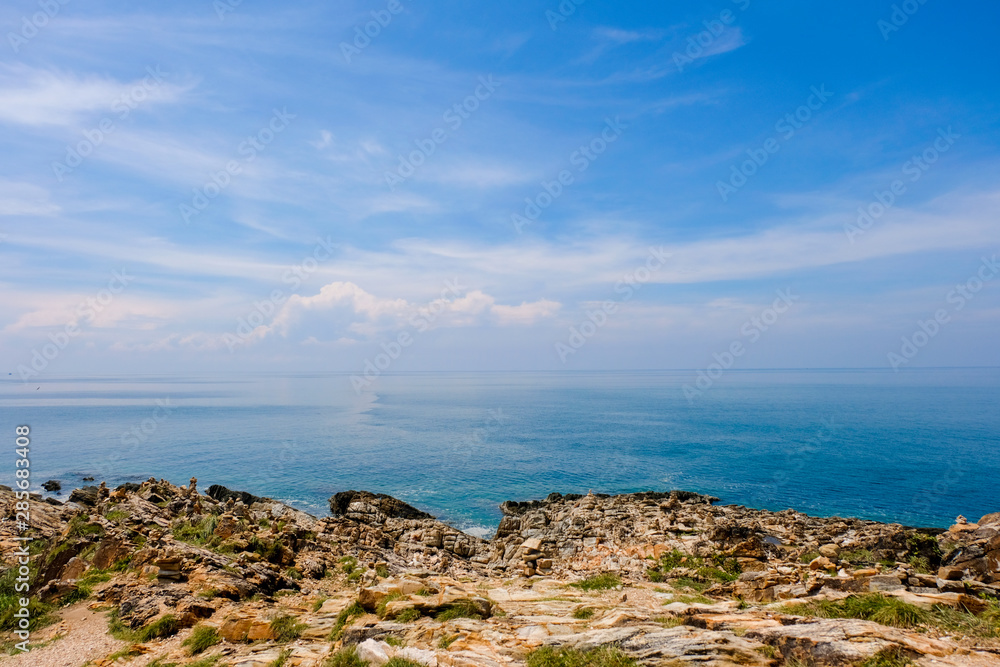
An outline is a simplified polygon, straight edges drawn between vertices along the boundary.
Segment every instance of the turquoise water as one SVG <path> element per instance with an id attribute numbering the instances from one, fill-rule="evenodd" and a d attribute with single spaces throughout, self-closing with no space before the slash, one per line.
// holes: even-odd
<path id="1" fill-rule="evenodd" d="M 690 372 L 400 374 L 384 376 L 358 396 L 345 375 L 176 378 L 165 377 L 53 378 L 26 385 L 16 380 L 0 381 L 0 434 L 8 433 L 7 463 L 0 468 L 0 483 L 12 484 L 14 425 L 31 425 L 33 481 L 61 480 L 66 492 L 92 475 L 113 485 L 155 477 L 183 483 L 196 474 L 203 489 L 213 482 L 279 499 L 310 512 L 326 514 L 328 497 L 338 490 L 363 489 L 392 494 L 476 534 L 488 534 L 497 526 L 501 500 L 540 498 L 553 491 L 614 493 L 678 488 L 714 494 L 726 503 L 893 521 L 922 526 L 947 526 L 961 513 L 971 519 L 1000 509 L 1000 369 L 942 369 L 899 373 L 876 371 L 730 372 L 693 402 L 686 399 L 680 387 L 694 380 Z"/>

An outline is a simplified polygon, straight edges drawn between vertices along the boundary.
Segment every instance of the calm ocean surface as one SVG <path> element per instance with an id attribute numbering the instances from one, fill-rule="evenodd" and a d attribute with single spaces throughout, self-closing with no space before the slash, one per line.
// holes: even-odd
<path id="1" fill-rule="evenodd" d="M 678 488 L 717 495 L 725 503 L 892 521 L 921 526 L 948 526 L 959 513 L 973 520 L 1000 507 L 1000 369 L 943 369 L 895 373 L 879 371 L 731 372 L 690 403 L 680 388 L 693 380 L 692 372 L 521 373 L 432 373 L 383 376 L 359 397 L 345 375 L 285 376 L 48 378 L 25 385 L 13 377 L 0 382 L 0 432 L 9 442 L 0 483 L 13 483 L 15 424 L 32 426 L 32 481 L 61 480 L 65 494 L 89 475 L 113 485 L 155 477 L 182 483 L 197 475 L 201 489 L 216 483 L 281 500 L 312 513 L 327 514 L 327 497 L 340 490 L 363 489 L 395 495 L 474 534 L 489 535 L 498 523 L 500 501 L 540 498 L 553 491 L 615 493 Z"/>

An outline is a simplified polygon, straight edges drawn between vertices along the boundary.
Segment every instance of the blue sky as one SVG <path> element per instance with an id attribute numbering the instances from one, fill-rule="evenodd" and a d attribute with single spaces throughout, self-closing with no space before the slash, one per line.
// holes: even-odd
<path id="1" fill-rule="evenodd" d="M 123 2 L 18 2 L 0 9 L 5 38 L 0 46 L 0 350 L 14 376 L 214 371 L 348 371 L 552 369 L 890 367 L 1000 365 L 997 346 L 1000 179 L 1000 60 L 993 42 L 999 7 L 850 1 L 824 6 L 750 0 L 633 5 L 518 1 L 480 4 L 426 0 L 274 4 L 199 1 L 142 7 Z"/>

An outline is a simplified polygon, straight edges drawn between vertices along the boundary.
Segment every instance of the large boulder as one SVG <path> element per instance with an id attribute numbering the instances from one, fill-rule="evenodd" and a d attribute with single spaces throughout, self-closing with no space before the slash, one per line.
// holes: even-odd
<path id="1" fill-rule="evenodd" d="M 380 524 L 391 518 L 418 520 L 434 519 L 433 516 L 393 497 L 383 494 L 375 494 L 365 491 L 351 491 L 337 492 L 329 501 L 330 509 L 333 516 L 341 516 L 370 524 Z"/>

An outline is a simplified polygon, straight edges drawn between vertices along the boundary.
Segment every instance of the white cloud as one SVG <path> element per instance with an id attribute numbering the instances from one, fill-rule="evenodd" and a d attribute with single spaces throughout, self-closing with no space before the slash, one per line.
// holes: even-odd
<path id="1" fill-rule="evenodd" d="M 109 78 L 92 75 L 82 76 L 60 71 L 34 68 L 21 64 L 0 64 L 0 122 L 32 126 L 69 126 L 77 124 L 83 115 L 94 112 L 112 112 L 115 104 L 127 100 L 134 103 L 121 108 L 156 102 L 173 102 L 191 86 L 181 86 L 164 81 L 162 72 L 152 68 L 154 75 L 147 72 L 132 82 L 122 82 Z"/>
<path id="2" fill-rule="evenodd" d="M 49 201 L 49 191 L 43 188 L 29 183 L 0 180 L 0 216 L 48 216 L 59 212 L 59 207 Z"/>
<path id="3" fill-rule="evenodd" d="M 460 286 L 453 284 L 443 290 L 441 296 L 425 304 L 412 303 L 402 298 L 379 297 L 366 291 L 354 283 L 337 281 L 324 286 L 313 296 L 292 295 L 270 323 L 256 327 L 250 339 L 261 340 L 275 334 L 284 337 L 296 337 L 314 341 L 325 341 L 342 338 L 347 331 L 361 337 L 371 337 L 383 331 L 412 327 L 419 330 L 476 326 L 493 324 L 504 326 L 532 324 L 540 319 L 552 317 L 560 308 L 560 303 L 545 299 L 513 305 L 497 304 L 494 297 L 478 289 L 459 294 Z"/>

